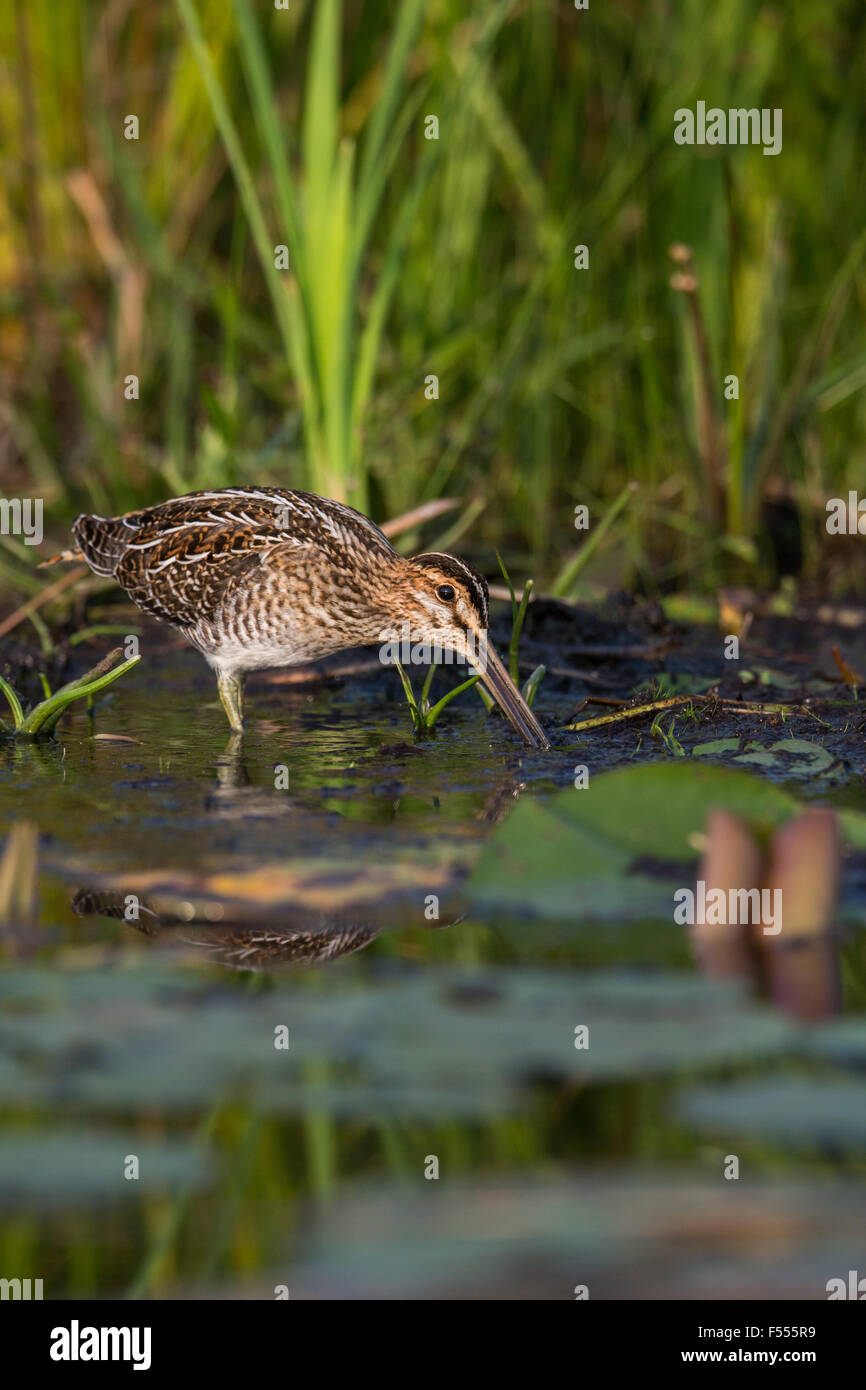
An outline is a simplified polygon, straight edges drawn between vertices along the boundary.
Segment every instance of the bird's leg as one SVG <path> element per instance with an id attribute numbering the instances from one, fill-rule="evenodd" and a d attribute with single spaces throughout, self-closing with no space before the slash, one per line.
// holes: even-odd
<path id="1" fill-rule="evenodd" d="M 217 676 L 219 697 L 228 718 L 231 729 L 234 733 L 239 734 L 243 732 L 243 693 L 244 675 L 231 675 L 224 672 L 218 672 Z"/>

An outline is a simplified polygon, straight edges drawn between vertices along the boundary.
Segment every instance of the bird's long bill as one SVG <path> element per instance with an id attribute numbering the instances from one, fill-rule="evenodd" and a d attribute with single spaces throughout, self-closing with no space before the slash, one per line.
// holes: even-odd
<path id="1" fill-rule="evenodd" d="M 511 724 L 529 746 L 545 749 L 550 747 L 549 740 L 490 643 L 486 640 L 482 645 L 479 660 L 473 662 L 480 674 L 482 683 L 499 705 Z"/>

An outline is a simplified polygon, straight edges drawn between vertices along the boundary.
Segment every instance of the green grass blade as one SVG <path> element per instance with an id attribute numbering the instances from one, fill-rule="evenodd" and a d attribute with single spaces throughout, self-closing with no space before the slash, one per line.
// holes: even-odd
<path id="1" fill-rule="evenodd" d="M 241 46 L 241 56 L 256 121 L 274 181 L 278 207 L 285 227 L 293 271 L 301 284 L 307 283 L 299 206 L 300 201 L 290 163 L 287 141 L 277 116 L 278 105 L 260 29 L 248 0 L 232 0 Z"/>
<path id="2" fill-rule="evenodd" d="M 416 717 L 420 712 L 411 683 L 401 663 L 395 659 L 394 663 L 400 677 L 406 699 L 413 716 L 413 722 L 415 722 Z"/>
<path id="3" fill-rule="evenodd" d="M 514 621 L 509 649 L 510 668 L 513 682 L 519 687 L 519 642 L 534 584 L 531 579 L 525 582 L 521 599 Z"/>
<path id="4" fill-rule="evenodd" d="M 429 699 L 429 693 L 435 676 L 436 668 L 435 663 L 431 662 L 422 689 L 420 701 L 421 711 L 427 714 L 430 708 Z"/>
<path id="5" fill-rule="evenodd" d="M 341 7 L 339 0 L 317 0 L 314 11 L 311 45 L 306 80 L 306 100 L 302 138 L 305 178 L 305 198 L 310 244 L 316 247 L 325 231 L 332 174 L 336 158 L 339 123 L 339 50 Z"/>
<path id="6" fill-rule="evenodd" d="M 13 688 L 0 676 L 0 689 L 6 698 L 12 712 L 14 726 L 16 730 L 20 729 L 24 722 L 24 713 L 21 704 L 17 695 Z"/>
<path id="7" fill-rule="evenodd" d="M 424 8 L 424 0 L 402 0 L 386 61 L 382 85 L 375 101 L 366 134 L 359 175 L 359 203 L 364 204 L 376 179 L 376 172 L 382 161 L 383 149 L 388 132 L 392 127 L 409 54 Z"/>
<path id="8" fill-rule="evenodd" d="M 343 140 L 333 179 L 329 204 L 327 233 L 323 240 L 322 255 L 325 269 L 316 295 L 317 309 L 315 327 L 322 382 L 325 418 L 324 422 L 331 476 L 328 481 L 327 494 L 344 501 L 351 491 L 351 501 L 363 511 L 366 501 L 366 489 L 360 476 L 351 487 L 349 415 L 351 398 L 351 352 L 355 306 L 349 283 L 349 263 L 353 207 L 352 186 L 354 144 Z"/>
<path id="9" fill-rule="evenodd" d="M 515 591 L 507 570 L 501 556 L 497 550 L 497 558 L 510 595 L 512 610 L 512 632 L 509 647 L 509 671 L 514 685 L 519 686 L 519 642 L 529 602 L 534 585 L 531 579 L 524 584 L 520 603 L 518 604 Z"/>
<path id="10" fill-rule="evenodd" d="M 198 13 L 192 0 L 174 0 L 182 21 L 210 102 L 212 113 L 236 182 L 250 230 L 274 304 L 278 323 L 287 357 L 292 356 L 284 289 L 273 263 L 273 240 L 269 233 L 252 174 L 243 151 L 239 135 L 203 35 Z"/>
<path id="11" fill-rule="evenodd" d="M 426 726 L 431 729 L 436 723 L 444 708 L 458 695 L 476 685 L 481 679 L 481 675 L 474 675 L 444 695 L 430 710 L 426 717 Z"/>
<path id="12" fill-rule="evenodd" d="M 626 505 L 638 485 L 632 481 L 623 488 L 577 554 L 563 569 L 549 591 L 555 597 L 569 597 L 573 592 L 576 581 L 607 532 Z"/>
<path id="13" fill-rule="evenodd" d="M 518 607 L 514 588 L 500 552 L 497 549 L 496 555 L 499 566 L 509 592 L 512 610 L 512 623 L 515 624 L 517 620 Z"/>
<path id="14" fill-rule="evenodd" d="M 422 6 L 421 0 L 403 0 L 386 65 L 382 88 L 374 104 L 365 137 L 358 178 L 355 265 L 356 271 L 365 249 L 377 208 L 380 204 L 385 183 L 410 125 L 417 115 L 424 91 L 419 91 L 405 104 L 399 119 L 396 113 L 410 49 L 418 28 Z"/>
<path id="15" fill-rule="evenodd" d="M 524 685 L 522 693 L 527 705 L 531 708 L 540 685 L 546 672 L 546 667 L 540 664 L 531 674 Z"/>
<path id="16" fill-rule="evenodd" d="M 435 150 L 416 170 L 411 187 L 404 196 L 397 220 L 390 236 L 384 262 L 380 270 L 376 286 L 366 314 L 366 321 L 362 331 L 355 370 L 351 410 L 351 428 L 354 434 L 359 428 L 371 394 L 386 319 L 402 265 L 411 231 L 416 222 L 422 198 L 426 190 L 435 162 Z"/>
<path id="17" fill-rule="evenodd" d="M 117 624 L 94 624 L 73 634 L 68 640 L 69 648 L 73 647 L 98 636 L 107 635 L 124 635 L 139 634 L 141 629 L 136 626 Z"/>

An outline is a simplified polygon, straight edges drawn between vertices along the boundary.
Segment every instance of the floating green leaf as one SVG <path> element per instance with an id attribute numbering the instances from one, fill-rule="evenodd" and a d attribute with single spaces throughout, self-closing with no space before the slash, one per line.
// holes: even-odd
<path id="1" fill-rule="evenodd" d="M 787 1145 L 866 1148 L 866 1111 L 863 1082 L 833 1078 L 808 1079 L 780 1077 L 704 1087 L 685 1093 L 675 1105 L 675 1112 L 681 1120 L 696 1127 L 725 1135 L 727 1143 L 740 1135 L 762 1140 L 772 1139 Z"/>
<path id="2" fill-rule="evenodd" d="M 825 1298 L 827 1278 L 859 1266 L 866 1204 L 862 1183 L 842 1182 L 816 1190 L 815 1182 L 757 1181 L 744 1176 L 737 1184 L 696 1176 L 693 1171 L 632 1166 L 602 1173 L 588 1166 L 558 1177 L 548 1171 L 486 1181 L 425 1184 L 429 1192 L 369 1183 L 330 1205 L 318 1218 L 308 1254 L 300 1263 L 292 1250 L 292 1294 L 303 1298 L 382 1299 L 490 1298 L 557 1299 L 573 1297 L 576 1284 L 589 1285 L 592 1298 L 645 1299 L 648 1291 L 672 1299 Z"/>
<path id="3" fill-rule="evenodd" d="M 71 1206 L 83 1200 L 102 1201 L 176 1191 L 179 1186 L 200 1185 L 209 1179 L 211 1165 L 207 1150 L 191 1140 L 152 1141 L 133 1130 L 64 1129 L 53 1127 L 36 1132 L 6 1133 L 0 1141 L 0 1206 L 17 1208 L 32 1203 L 41 1208 Z M 138 1160 L 138 1180 L 129 1180 L 124 1173 L 126 1158 L 133 1154 Z"/>
<path id="4" fill-rule="evenodd" d="M 836 761 L 833 754 L 820 744 L 809 740 L 794 738 L 781 739 L 769 745 L 753 740 L 747 741 L 737 738 L 721 738 L 695 746 L 690 750 L 693 757 L 719 757 L 731 753 L 733 762 L 759 766 L 788 777 L 795 776 L 814 778 L 828 774 Z"/>
<path id="5" fill-rule="evenodd" d="M 235 1096 L 268 1113 L 301 1113 L 313 1106 L 341 1114 L 484 1115 L 515 1107 L 526 1082 L 537 1075 L 597 1081 L 669 1073 L 775 1054 L 791 1045 L 792 1027 L 773 1011 L 751 1004 L 739 988 L 681 974 L 600 972 L 587 976 L 524 969 L 436 970 L 364 988 L 338 987 L 327 995 L 288 987 L 252 994 L 211 986 L 196 976 L 153 966 L 132 972 L 80 971 L 63 977 L 48 969 L 17 969 L 0 976 L 0 1103 L 50 1106 L 52 1110 L 123 1112 L 145 1106 L 192 1112 Z M 326 1058 L 332 1068 L 329 1086 L 309 1088 L 307 1065 L 314 1058 Z M 589 1029 L 590 1046 L 576 1046 L 576 1026 Z M 276 1029 L 288 1028 L 288 1049 L 275 1047 Z"/>
<path id="6" fill-rule="evenodd" d="M 496 829 L 484 850 L 470 882 L 470 894 L 481 912 L 508 910 L 509 916 L 567 917 L 571 919 L 671 914 L 671 889 L 682 882 L 683 864 L 698 859 L 695 835 L 705 829 L 708 810 L 718 807 L 733 812 L 761 832 L 780 826 L 800 810 L 802 804 L 781 788 L 741 770 L 686 761 L 644 763 L 592 778 L 588 788 L 563 790 L 543 804 L 522 800 L 505 823 Z M 845 810 L 838 813 L 845 840 L 856 848 L 866 847 L 866 815 Z M 653 861 L 652 877 L 646 870 Z"/>

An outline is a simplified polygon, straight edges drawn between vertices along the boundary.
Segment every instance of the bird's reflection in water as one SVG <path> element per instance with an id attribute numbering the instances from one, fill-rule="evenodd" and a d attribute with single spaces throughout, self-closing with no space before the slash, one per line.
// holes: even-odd
<path id="1" fill-rule="evenodd" d="M 249 784 L 249 777 L 243 755 L 244 746 L 242 734 L 234 733 L 230 737 L 223 752 L 217 759 L 217 784 L 219 788 L 229 791 L 239 789 Z"/>
<path id="2" fill-rule="evenodd" d="M 71 903 L 78 916 L 99 915 L 122 920 L 148 937 L 159 938 L 162 944 L 199 949 L 210 962 L 241 970 L 264 971 L 305 963 L 322 963 L 361 950 L 378 936 L 383 926 L 362 918 L 361 913 L 328 914 L 306 910 L 286 909 L 278 918 L 248 922 L 220 920 L 221 905 L 215 904 L 199 914 L 188 903 L 179 906 L 192 910 L 193 916 L 168 908 L 157 912 L 135 896 L 121 891 L 83 888 L 76 893 Z"/>
<path id="3" fill-rule="evenodd" d="M 373 907 L 368 896 L 362 903 L 331 912 L 287 902 L 251 917 L 249 905 L 241 907 L 203 895 L 192 901 L 167 884 L 148 902 L 130 889 L 86 885 L 77 891 L 71 903 L 78 916 L 102 916 L 122 921 L 142 934 L 159 940 L 159 945 L 193 948 L 212 962 L 240 970 L 267 971 L 295 965 L 324 963 L 363 949 L 384 931 L 418 923 L 417 908 L 378 898 Z M 286 815 L 285 802 L 251 783 L 245 762 L 243 737 L 235 733 L 216 762 L 216 780 L 206 802 L 207 810 L 230 817 Z M 520 790 L 510 785 L 495 792 L 495 820 Z M 424 919 L 424 927 L 433 930 L 457 925 L 464 917 L 456 914 L 446 921 Z"/>

